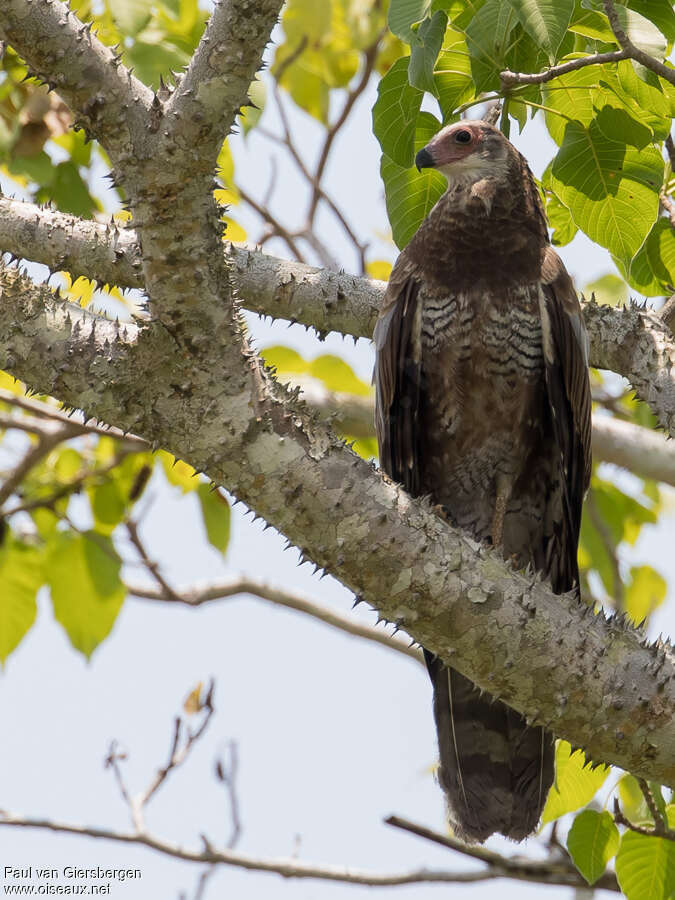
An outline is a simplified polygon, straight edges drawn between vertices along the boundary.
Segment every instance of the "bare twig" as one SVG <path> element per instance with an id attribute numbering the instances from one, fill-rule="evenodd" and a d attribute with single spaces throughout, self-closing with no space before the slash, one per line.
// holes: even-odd
<path id="1" fill-rule="evenodd" d="M 657 825 L 658 820 L 655 817 L 655 827 L 638 825 L 632 822 L 625 816 L 620 807 L 618 799 L 615 796 L 613 807 L 614 819 L 617 824 L 622 825 L 634 832 L 643 835 L 653 837 L 661 837 L 675 842 L 675 829 L 665 828 L 665 824 Z"/>
<path id="2" fill-rule="evenodd" d="M 190 606 L 198 606 L 211 602 L 243 594 L 247 594 L 306 614 L 347 633 L 378 643 L 422 663 L 422 656 L 419 650 L 379 629 L 358 623 L 300 596 L 249 578 L 243 577 L 234 580 L 177 591 L 154 590 L 140 586 L 127 585 L 127 591 L 136 597 L 156 601 L 178 602 Z"/>
<path id="3" fill-rule="evenodd" d="M 38 435 L 38 441 L 31 446 L 6 479 L 0 486 L 0 506 L 11 496 L 29 472 L 35 466 L 60 443 L 74 436 L 74 428 L 65 423 L 47 430 L 46 426 Z"/>
<path id="4" fill-rule="evenodd" d="M 228 745 L 229 761 L 226 765 L 220 757 L 216 762 L 215 769 L 217 779 L 225 785 L 228 794 L 231 817 L 231 835 L 226 845 L 228 849 L 233 849 L 239 841 L 242 829 L 240 816 L 236 782 L 238 771 L 238 747 L 236 741 L 230 741 Z"/>
<path id="5" fill-rule="evenodd" d="M 225 849 L 217 849 L 207 840 L 203 838 L 203 850 L 190 850 L 169 842 L 158 839 L 147 833 L 121 833 L 92 826 L 84 826 L 44 819 L 23 817 L 0 811 L 0 826 L 37 829 L 83 836 L 141 846 L 145 846 L 170 857 L 192 862 L 228 865 L 248 870 L 272 873 L 288 878 L 312 879 L 343 883 L 382 887 L 413 884 L 432 884 L 475 883 L 492 880 L 502 877 L 513 878 L 518 876 L 494 869 L 476 872 L 457 872 L 445 870 L 435 870 L 424 867 L 398 873 L 376 873 L 343 866 L 332 866 L 309 863 L 290 858 L 272 859 L 252 856 Z M 566 877 L 559 881 L 550 880 L 546 883 L 569 885 L 576 884 Z"/>
<path id="6" fill-rule="evenodd" d="M 272 232 L 270 236 L 279 236 L 286 244 L 291 252 L 299 262 L 305 263 L 305 259 L 298 246 L 295 240 L 296 235 L 290 232 L 273 216 L 271 212 L 259 203 L 241 186 L 236 186 L 242 200 L 248 205 L 265 221 L 269 224 Z"/>
<path id="7" fill-rule="evenodd" d="M 164 578 L 157 562 L 153 561 L 149 556 L 139 534 L 138 526 L 135 521 L 128 519 L 125 523 L 128 535 L 131 542 L 137 551 L 142 563 L 160 587 L 164 599 L 176 602 L 180 602 L 180 598 L 175 594 L 172 588 Z"/>
<path id="8" fill-rule="evenodd" d="M 645 799 L 646 804 L 654 821 L 654 833 L 659 836 L 664 836 L 669 829 L 667 820 L 663 815 L 657 804 L 651 789 L 647 781 L 644 778 L 638 777 L 636 779 Z"/>
<path id="9" fill-rule="evenodd" d="M 105 763 L 106 767 L 112 768 L 123 798 L 129 807 L 133 823 L 138 835 L 145 834 L 144 811 L 149 802 L 166 780 L 170 772 L 183 764 L 193 746 L 204 733 L 214 713 L 213 701 L 214 683 L 212 679 L 208 686 L 200 711 L 205 713 L 200 725 L 193 731 L 187 728 L 187 736 L 181 747 L 184 723 L 181 717 L 176 717 L 167 764 L 158 769 L 154 777 L 145 790 L 136 795 L 131 795 L 124 781 L 118 762 L 126 759 L 126 754 L 117 753 L 117 742 L 113 740 Z"/>
<path id="10" fill-rule="evenodd" d="M 380 42 L 386 30 L 380 33 L 369 47 L 364 51 L 364 63 L 360 78 L 348 94 L 340 114 L 334 123 L 328 129 L 313 178 L 314 190 L 308 210 L 307 220 L 311 227 L 313 223 L 320 198 L 319 188 L 334 140 L 347 119 L 356 101 L 366 88 L 371 76 L 375 63 Z"/>
<path id="11" fill-rule="evenodd" d="M 509 70 L 505 70 L 500 73 L 502 88 L 507 89 L 515 85 L 522 85 L 540 84 L 590 65 L 598 65 L 610 62 L 616 62 L 630 57 L 630 53 L 626 48 L 622 50 L 593 54 L 566 62 L 537 73 L 515 73 Z"/>
<path id="12" fill-rule="evenodd" d="M 541 860 L 531 860 L 520 857 L 507 857 L 482 847 L 468 844 L 448 834 L 442 834 L 398 816 L 391 816 L 384 820 L 388 824 L 485 863 L 493 876 L 543 884 L 553 884 L 577 887 L 588 885 L 568 858 Z M 616 892 L 620 892 L 614 873 L 606 872 L 596 884 L 597 887 Z"/>
<path id="13" fill-rule="evenodd" d="M 621 25 L 617 11 L 612 0 L 603 0 L 603 6 L 613 32 L 618 44 L 626 51 L 628 56 L 646 67 L 675 86 L 675 70 L 670 69 L 661 62 L 634 45 L 629 38 Z"/>

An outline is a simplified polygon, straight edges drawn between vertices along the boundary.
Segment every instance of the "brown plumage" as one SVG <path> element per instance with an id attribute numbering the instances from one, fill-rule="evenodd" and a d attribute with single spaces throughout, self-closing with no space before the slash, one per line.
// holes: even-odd
<path id="1" fill-rule="evenodd" d="M 578 587 L 577 549 L 583 497 L 590 478 L 590 393 L 587 369 L 587 338 L 576 293 L 563 264 L 550 245 L 542 203 L 526 161 L 496 128 L 481 121 L 463 121 L 443 129 L 417 156 L 418 167 L 435 167 L 447 174 L 450 185 L 395 263 L 376 330 L 376 425 L 382 468 L 413 495 L 428 495 L 443 508 L 450 521 L 482 541 L 501 546 L 505 557 L 521 568 L 529 564 L 549 578 L 557 594 Z M 483 841 L 495 831 L 519 841 L 535 829 L 553 778 L 553 737 L 541 728 L 527 726 L 524 718 L 424 651 L 434 691 L 433 705 L 440 751 L 439 780 L 446 794 L 451 821 L 457 834 L 470 841 Z"/>

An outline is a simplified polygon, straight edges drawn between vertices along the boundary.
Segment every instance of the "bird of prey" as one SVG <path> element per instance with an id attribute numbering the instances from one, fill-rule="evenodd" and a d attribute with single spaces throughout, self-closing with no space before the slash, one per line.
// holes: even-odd
<path id="1" fill-rule="evenodd" d="M 418 168 L 435 167 L 448 177 L 448 188 L 395 262 L 376 329 L 376 428 L 382 469 L 414 496 L 428 495 L 452 524 L 471 533 L 474 538 L 500 549 L 520 569 L 529 565 L 549 579 L 556 594 L 579 588 L 577 555 L 582 503 L 590 478 L 590 397 L 587 336 L 573 282 L 550 244 L 541 198 L 525 159 L 497 128 L 482 121 L 460 121 L 441 130 L 415 157 Z M 449 817 L 457 835 L 480 843 L 496 831 L 519 842 L 536 828 L 553 777 L 554 737 L 542 728 L 529 726 L 521 715 L 477 688 L 469 679 L 424 651 L 433 686 L 433 704 L 440 754 L 439 780 L 447 798 Z"/>

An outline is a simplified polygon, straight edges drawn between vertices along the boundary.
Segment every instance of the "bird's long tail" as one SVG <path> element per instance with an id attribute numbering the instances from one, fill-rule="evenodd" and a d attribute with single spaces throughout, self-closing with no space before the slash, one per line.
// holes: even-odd
<path id="1" fill-rule="evenodd" d="M 433 701 L 440 756 L 439 781 L 446 795 L 451 823 L 457 835 L 470 842 L 482 842 L 497 831 L 517 842 L 534 831 L 541 814 L 554 774 L 554 737 L 540 727 L 529 727 L 521 715 L 477 688 L 472 682 L 455 670 L 446 666 L 425 649 L 425 658 L 433 685 Z"/>

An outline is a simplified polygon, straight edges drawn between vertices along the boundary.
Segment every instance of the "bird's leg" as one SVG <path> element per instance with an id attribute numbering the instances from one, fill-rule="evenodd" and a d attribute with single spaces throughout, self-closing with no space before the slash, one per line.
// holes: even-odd
<path id="1" fill-rule="evenodd" d="M 491 529 L 492 544 L 496 547 L 502 545 L 503 539 L 503 526 L 507 503 L 510 496 L 512 484 L 510 479 L 505 475 L 501 473 L 497 475 L 496 484 L 496 497 Z"/>

